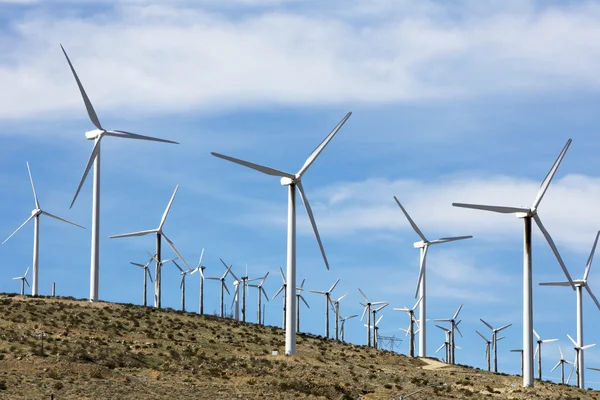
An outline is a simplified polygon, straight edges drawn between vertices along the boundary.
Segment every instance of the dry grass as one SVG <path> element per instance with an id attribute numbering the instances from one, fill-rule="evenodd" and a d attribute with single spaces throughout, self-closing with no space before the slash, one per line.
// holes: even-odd
<path id="1" fill-rule="evenodd" d="M 89 302 L 60 298 L 40 298 L 0 295 L 0 399 L 49 399 L 53 393 L 55 399 L 167 399 L 171 400 L 195 398 L 220 399 L 238 398 L 247 399 L 259 398 L 282 399 L 312 398 L 349 399 L 391 399 L 429 384 L 446 383 L 445 387 L 429 389 L 412 398 L 459 399 L 600 399 L 599 392 L 536 381 L 536 388 L 522 389 L 520 377 L 494 374 L 462 366 L 441 366 L 433 360 L 411 359 L 405 356 L 355 345 L 339 343 L 312 335 L 300 335 L 298 339 L 298 355 L 293 357 L 271 356 L 273 349 L 283 353 L 284 332 L 276 327 L 263 327 L 219 318 L 169 310 L 156 310 L 139 306 Z"/>

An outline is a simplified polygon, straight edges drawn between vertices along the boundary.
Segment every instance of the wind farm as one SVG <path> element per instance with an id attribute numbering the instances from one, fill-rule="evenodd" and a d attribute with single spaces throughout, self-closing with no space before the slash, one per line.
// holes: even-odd
<path id="1" fill-rule="evenodd" d="M 4 267 L 0 269 L 0 328 L 0 368 L 20 371 L 28 378 L 0 377 L 0 396 L 26 393 L 36 397 L 79 398 L 67 370 L 98 381 L 105 394 L 85 384 L 91 398 L 153 397 L 149 392 L 110 392 L 137 379 L 162 381 L 155 397 L 178 396 L 174 381 L 197 389 L 222 385 L 224 397 L 260 393 L 275 398 L 319 397 L 372 398 L 519 398 L 594 397 L 600 378 L 593 368 L 600 367 L 598 277 L 591 269 L 600 234 L 600 161 L 595 131 L 600 88 L 594 76 L 597 9 L 588 4 L 528 3 L 507 5 L 493 2 L 483 10 L 460 0 L 453 12 L 448 4 L 428 1 L 417 9 L 385 1 L 371 4 L 324 4 L 278 2 L 225 4 L 136 2 L 126 5 L 110 1 L 43 6 L 40 2 L 0 2 L 0 39 L 6 46 L 0 69 L 3 92 L 0 113 L 0 224 Z M 25 375 L 26 362 L 38 375 Z M 34 391 L 34 376 L 45 378 Z M 94 144 L 73 139 L 82 134 Z"/>

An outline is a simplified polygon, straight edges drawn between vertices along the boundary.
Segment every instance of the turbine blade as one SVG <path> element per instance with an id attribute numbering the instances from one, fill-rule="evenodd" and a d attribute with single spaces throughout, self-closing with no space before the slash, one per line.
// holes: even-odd
<path id="1" fill-rule="evenodd" d="M 148 277 L 152 283 L 153 281 L 154 283 L 152 276 L 152 275 L 149 268 L 145 268 L 147 275 L 148 273 Z"/>
<path id="2" fill-rule="evenodd" d="M 548 343 L 558 341 L 558 339 L 546 339 L 541 341 L 543 342 L 541 343 Z"/>
<path id="3" fill-rule="evenodd" d="M 286 280 L 285 276 L 281 267 L 279 268 L 281 277 L 284 285 L 286 284 Z"/>
<path id="4" fill-rule="evenodd" d="M 260 289 L 266 300 L 269 301 L 268 295 L 267 294 L 264 288 L 262 286 Z"/>
<path id="5" fill-rule="evenodd" d="M 74 68 L 64 48 L 61 43 L 61 48 L 66 58 L 78 86 L 85 105 L 88 114 L 90 119 L 97 129 L 104 130 L 102 127 L 93 107 Z"/>
<path id="6" fill-rule="evenodd" d="M 30 269 L 30 267 L 28 267 L 25 274 L 24 274 L 23 278 L 25 279 L 27 277 L 28 273 L 28 272 Z"/>
<path id="7" fill-rule="evenodd" d="M 275 169 L 246 161 L 232 157 L 213 152 L 210 152 L 213 156 L 247 167 L 272 176 L 286 177 L 291 179 L 295 179 L 295 176 L 291 174 Z"/>
<path id="8" fill-rule="evenodd" d="M 329 134 L 309 156 L 306 160 L 304 164 L 298 173 L 299 178 L 303 176 L 303 175 L 317 158 L 319 155 L 332 139 L 348 119 L 351 116 L 352 112 L 348 112 L 345 116 Z"/>
<path id="9" fill-rule="evenodd" d="M 533 356 L 534 359 L 537 358 L 539 350 L 539 346 L 536 346 L 536 350 L 534 354 L 534 358 Z"/>
<path id="10" fill-rule="evenodd" d="M 309 290 L 309 292 L 320 294 L 325 295 L 326 293 L 325 291 L 315 290 Z"/>
<path id="11" fill-rule="evenodd" d="M 536 329 L 533 329 L 533 332 L 535 336 L 536 336 L 538 340 L 541 340 L 541 338 L 538 333 L 534 330 Z"/>
<path id="12" fill-rule="evenodd" d="M 418 305 L 421 301 L 423 297 L 421 296 L 417 301 L 412 309 L 413 312 L 417 307 Z"/>
<path id="13" fill-rule="evenodd" d="M 148 136 L 133 133 L 125 131 L 119 130 L 111 130 L 104 133 L 108 136 L 124 138 L 129 139 L 143 140 L 174 144 L 179 144 L 178 142 L 159 138 Z"/>
<path id="14" fill-rule="evenodd" d="M 559 366 L 560 366 L 560 365 L 562 361 L 558 361 L 556 365 L 551 369 L 551 373 L 552 372 Z"/>
<path id="15" fill-rule="evenodd" d="M 32 187 L 34 197 L 36 208 L 36 209 L 40 209 L 40 207 L 33 180 L 32 175 L 30 169 L 29 163 L 27 161 L 26 163 L 27 167 L 31 185 Z"/>
<path id="16" fill-rule="evenodd" d="M 557 259 L 573 290 L 575 290 L 574 284 L 572 279 L 555 245 L 553 240 L 548 232 L 543 225 L 540 218 L 536 212 L 533 217 L 536 223 L 546 239 Z"/>
<path id="17" fill-rule="evenodd" d="M 24 279 L 25 284 L 26 283 L 29 288 L 30 286 L 30 285 L 27 279 L 25 277 Z"/>
<path id="18" fill-rule="evenodd" d="M 600 309 L 600 303 L 599 303 L 597 298 L 596 297 L 592 292 L 588 285 L 586 283 L 585 287 L 588 292 L 590 296 L 593 300 L 598 308 Z"/>
<path id="19" fill-rule="evenodd" d="M 458 327 L 458 323 L 457 325 L 456 323 L 455 328 L 461 337 L 463 337 L 463 336 L 459 328 Z"/>
<path id="20" fill-rule="evenodd" d="M 176 263 L 177 262 L 173 260 L 173 264 L 179 269 L 181 273 L 184 273 L 184 270 Z"/>
<path id="21" fill-rule="evenodd" d="M 572 339 L 574 338 L 570 337 L 571 336 L 567 334 L 568 337 L 574 345 L 575 347 L 579 347 L 578 343 L 574 340 Z"/>
<path id="22" fill-rule="evenodd" d="M 299 296 L 300 298 L 309 309 L 310 307 L 302 295 Z"/>
<path id="23" fill-rule="evenodd" d="M 109 236 L 109 238 L 122 238 L 127 237 L 142 236 L 147 235 L 153 233 L 157 233 L 157 230 L 144 230 L 146 231 L 141 231 L 137 232 L 122 234 L 117 235 Z"/>
<path id="24" fill-rule="evenodd" d="M 412 219 L 408 213 L 399 201 L 395 195 L 394 199 L 398 205 L 401 209 L 413 229 L 423 241 L 423 242 L 427 242 L 427 240 L 422 232 L 418 227 L 414 221 Z"/>
<path id="25" fill-rule="evenodd" d="M 279 289 L 272 298 L 273 299 L 275 299 L 279 294 L 280 293 L 283 291 L 284 287 L 285 286 L 281 286 Z"/>
<path id="26" fill-rule="evenodd" d="M 474 209 L 494 212 L 508 214 L 513 213 L 528 212 L 531 210 L 524 208 L 514 207 L 500 206 L 482 205 L 462 203 L 452 203 L 453 206 L 456 207 Z"/>
<path id="27" fill-rule="evenodd" d="M 41 213 L 47 216 L 58 220 L 72 225 L 84 229 L 86 228 L 82 226 L 74 223 L 67 220 L 54 215 L 44 211 Z"/>
<path id="28" fill-rule="evenodd" d="M 444 243 L 461 240 L 473 238 L 472 234 L 467 236 L 463 236 L 453 237 L 441 238 L 430 242 L 428 243 L 432 245 L 435 244 L 439 244 Z"/>
<path id="29" fill-rule="evenodd" d="M 377 312 L 381 311 L 381 310 L 389 305 L 389 303 L 386 303 L 384 304 L 380 307 L 375 310 Z"/>
<path id="30" fill-rule="evenodd" d="M 3 244 L 5 243 L 15 234 L 24 226 L 31 220 L 36 216 L 34 215 L 32 215 L 23 223 L 8 237 L 1 243 Z"/>
<path id="31" fill-rule="evenodd" d="M 231 294 L 227 286 L 225 281 L 222 281 L 222 284 L 224 288 L 227 292 L 230 296 Z"/>
<path id="32" fill-rule="evenodd" d="M 564 357 L 560 344 L 558 344 L 559 351 L 561 356 L 561 360 L 565 359 L 564 358 Z"/>
<path id="33" fill-rule="evenodd" d="M 339 302 L 349 294 L 349 292 L 348 292 L 342 296 L 336 300 L 338 301 L 336 302 Z"/>
<path id="34" fill-rule="evenodd" d="M 202 265 L 201 266 L 204 252 L 204 247 L 201 252 L 200 258 L 198 264 L 197 269 L 200 273 L 203 280 L 204 279 L 204 275 Z"/>
<path id="35" fill-rule="evenodd" d="M 501 327 L 496 330 L 496 332 L 499 332 L 513 325 L 511 324 L 513 323 L 509 324 L 508 324 Z"/>
<path id="36" fill-rule="evenodd" d="M 177 249 L 173 242 L 163 233 L 161 231 L 161 235 L 167 242 L 167 243 L 175 253 L 178 257 L 184 264 L 187 268 L 189 270 L 191 269 L 186 261 L 181 254 Z"/>
<path id="37" fill-rule="evenodd" d="M 493 331 L 494 329 L 491 325 L 482 319 L 479 320 L 484 323 L 487 326 Z"/>
<path id="38" fill-rule="evenodd" d="M 591 251 L 587 262 L 585 271 L 583 279 L 584 281 L 588 281 L 587 280 L 591 266 L 593 259 L 595 251 L 600 235 L 600 231 L 599 230 L 595 239 L 594 244 Z"/>
<path id="39" fill-rule="evenodd" d="M 455 320 L 457 319 L 457 317 L 459 314 L 463 306 L 463 304 L 461 304 L 454 315 L 452 319 Z"/>
<path id="40" fill-rule="evenodd" d="M 435 352 L 436 353 L 440 351 L 440 350 L 446 346 L 446 343 L 442 344 Z"/>
<path id="41" fill-rule="evenodd" d="M 360 293 L 368 304 L 369 301 L 367 297 L 362 291 L 359 287 L 358 289 Z"/>
<path id="42" fill-rule="evenodd" d="M 363 312 L 360 320 L 362 321 L 363 320 L 368 308 L 366 305 L 363 310 Z"/>
<path id="43" fill-rule="evenodd" d="M 597 344 L 591 344 L 584 346 L 579 349 L 581 350 L 585 350 L 592 347 L 596 345 Z"/>
<path id="44" fill-rule="evenodd" d="M 129 263 L 135 266 L 142 267 L 140 268 L 144 268 L 147 267 L 143 264 L 132 262 Z"/>
<path id="45" fill-rule="evenodd" d="M 337 279 L 335 283 L 332 285 L 328 291 L 330 293 L 332 292 L 338 283 L 339 283 L 340 279 Z"/>
<path id="46" fill-rule="evenodd" d="M 489 340 L 482 334 L 478 331 L 476 329 L 477 334 L 488 343 L 492 341 L 490 340 Z"/>
<path id="47" fill-rule="evenodd" d="M 540 203 L 560 164 L 568 149 L 570 145 L 572 140 L 569 138 L 564 147 L 548 173 L 545 178 L 541 185 L 536 198 L 533 203 L 531 209 L 536 210 Z"/>
<path id="48" fill-rule="evenodd" d="M 98 154 L 100 149 L 100 144 L 103 136 L 99 136 L 97 140 L 95 140 L 94 146 L 91 153 L 87 164 L 79 184 L 75 194 L 69 208 L 73 208 L 72 207 L 77 198 L 79 193 L 92 165 L 94 162 Z"/>
<path id="49" fill-rule="evenodd" d="M 296 184 L 300 194 L 301 199 L 304 205 L 308 215 L 316 238 L 323 258 L 327 269 L 329 270 L 329 265 L 323 246 L 313 214 L 308 200 L 306 197 L 302 184 L 299 179 Z"/>
<path id="50" fill-rule="evenodd" d="M 572 285 L 568 282 L 543 282 L 538 284 L 541 286 L 570 286 Z"/>
<path id="51" fill-rule="evenodd" d="M 157 229 L 158 231 L 162 231 L 163 226 L 165 222 L 171 207 L 179 187 L 179 185 L 176 185 L 176 186 L 168 204 L 164 212 L 162 217 L 158 228 Z"/>

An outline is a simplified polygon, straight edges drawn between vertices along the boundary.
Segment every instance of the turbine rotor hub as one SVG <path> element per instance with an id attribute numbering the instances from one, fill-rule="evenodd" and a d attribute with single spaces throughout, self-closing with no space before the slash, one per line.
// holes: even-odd
<path id="1" fill-rule="evenodd" d="M 105 131 L 97 129 L 94 130 L 85 132 L 85 136 L 87 140 L 94 140 L 100 137 Z"/>

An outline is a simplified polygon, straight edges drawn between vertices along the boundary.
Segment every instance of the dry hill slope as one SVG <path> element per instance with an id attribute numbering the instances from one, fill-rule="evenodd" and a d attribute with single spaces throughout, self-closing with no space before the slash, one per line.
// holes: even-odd
<path id="1" fill-rule="evenodd" d="M 355 345 L 338 343 L 310 335 L 301 335 L 298 339 L 298 357 L 272 356 L 273 349 L 283 353 L 284 332 L 278 328 L 239 323 L 231 320 L 169 310 L 158 311 L 140 306 L 126 305 L 59 298 L 40 298 L 0 295 L 0 398 L 5 399 L 68 399 L 179 399 L 202 398 L 211 399 L 252 398 L 285 399 L 309 398 L 354 399 L 393 399 L 427 385 L 444 383 L 448 386 L 430 388 L 412 397 L 416 399 L 600 399 L 598 392 L 537 381 L 534 389 L 522 389 L 520 377 L 493 374 L 461 366 L 446 366 L 429 359 L 421 360 Z"/>

